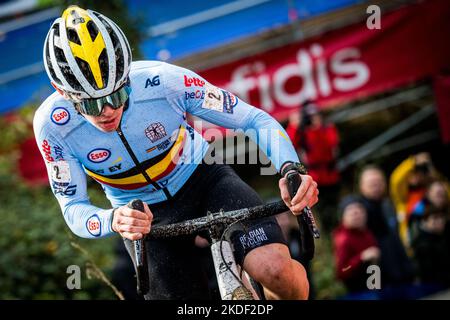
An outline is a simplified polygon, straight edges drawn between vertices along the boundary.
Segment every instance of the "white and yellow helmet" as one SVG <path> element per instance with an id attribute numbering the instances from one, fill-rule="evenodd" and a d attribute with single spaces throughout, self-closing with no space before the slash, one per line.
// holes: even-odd
<path id="1" fill-rule="evenodd" d="M 85 10 L 76 6 L 70 6 L 63 12 L 62 17 L 56 19 L 52 25 L 47 35 L 44 46 L 43 54 L 45 69 L 54 87 L 62 91 L 73 101 L 104 97 L 117 90 L 127 81 L 131 62 L 131 52 L 129 44 L 121 29 L 112 21 L 104 15 L 91 10 Z"/>

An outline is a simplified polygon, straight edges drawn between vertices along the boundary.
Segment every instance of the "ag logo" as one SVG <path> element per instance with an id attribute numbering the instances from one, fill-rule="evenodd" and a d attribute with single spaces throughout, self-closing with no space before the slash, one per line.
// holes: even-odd
<path id="1" fill-rule="evenodd" d="M 63 125 L 67 123 L 70 119 L 70 114 L 67 109 L 66 109 L 62 107 L 56 107 L 51 114 L 51 121 L 56 124 L 59 125 Z"/>
<path id="2" fill-rule="evenodd" d="M 98 148 L 99 149 L 95 149 L 89 152 L 87 157 L 89 161 L 96 163 L 100 163 L 105 161 L 111 156 L 111 152 L 110 151 L 106 149 Z"/>
<path id="3" fill-rule="evenodd" d="M 155 142 L 165 137 L 167 134 L 164 127 L 160 122 L 150 124 L 145 130 L 145 133 L 148 139 L 149 138 L 151 141 L 151 142 Z"/>
<path id="4" fill-rule="evenodd" d="M 97 214 L 94 214 L 88 219 L 86 223 L 86 227 L 89 233 L 94 236 L 96 237 L 100 236 L 101 232 L 101 222 Z"/>
<path id="5" fill-rule="evenodd" d="M 153 79 L 147 78 L 145 86 L 146 89 L 149 86 L 153 87 L 155 86 L 159 86 L 160 84 L 160 82 L 159 75 L 156 76 L 152 78 Z"/>

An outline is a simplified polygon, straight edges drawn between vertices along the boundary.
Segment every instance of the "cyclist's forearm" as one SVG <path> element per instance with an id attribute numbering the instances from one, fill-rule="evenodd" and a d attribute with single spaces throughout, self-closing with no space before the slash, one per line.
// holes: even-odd
<path id="1" fill-rule="evenodd" d="M 102 209 L 92 205 L 87 202 L 77 202 L 79 203 L 74 203 L 63 208 L 63 213 L 66 223 L 73 233 L 82 238 L 99 238 L 108 236 L 114 233 L 112 229 L 112 213 L 113 209 Z"/>
<path id="2" fill-rule="evenodd" d="M 283 127 L 271 116 L 267 113 L 254 107 L 245 126 L 245 130 L 249 137 L 257 143 L 259 147 L 268 157 L 274 165 L 279 173 L 284 163 L 288 162 L 298 162 L 299 160 L 298 156 L 292 143 Z M 252 134 L 252 128 L 257 135 Z"/>

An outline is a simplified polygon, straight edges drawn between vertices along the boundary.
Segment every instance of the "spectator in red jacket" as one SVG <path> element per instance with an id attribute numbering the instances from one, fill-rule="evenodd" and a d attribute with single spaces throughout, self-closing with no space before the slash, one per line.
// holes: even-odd
<path id="1" fill-rule="evenodd" d="M 340 204 L 340 212 L 342 212 L 342 220 L 340 225 L 333 231 L 333 241 L 336 264 L 337 277 L 342 280 L 350 293 L 359 292 L 367 289 L 367 275 L 366 270 L 369 265 L 378 263 L 380 256 L 380 251 L 374 236 L 371 231 L 367 229 L 367 215 L 366 210 L 359 197 L 351 195 L 344 198 Z"/>
<path id="2" fill-rule="evenodd" d="M 339 190 L 338 184 L 340 180 L 339 172 L 336 167 L 336 161 L 339 143 L 339 136 L 338 131 L 334 125 L 330 123 L 325 123 L 321 113 L 316 105 L 308 101 L 303 106 L 300 112 L 293 113 L 289 120 L 286 130 L 294 145 L 307 168 L 309 173 L 318 184 L 321 194 L 321 199 L 316 207 L 319 212 L 318 216 L 320 217 L 324 231 L 330 231 L 337 225 L 336 207 Z"/>

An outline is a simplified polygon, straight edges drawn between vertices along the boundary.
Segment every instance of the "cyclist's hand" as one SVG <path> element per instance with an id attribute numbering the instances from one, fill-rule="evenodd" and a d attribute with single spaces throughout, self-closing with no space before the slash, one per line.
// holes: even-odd
<path id="1" fill-rule="evenodd" d="M 285 203 L 293 213 L 295 215 L 300 215 L 303 209 L 307 206 L 311 207 L 315 205 L 318 201 L 318 196 L 319 192 L 317 187 L 317 183 L 313 180 L 311 176 L 307 175 L 301 175 L 301 184 L 298 189 L 296 194 L 293 199 L 291 199 L 288 188 L 287 183 L 287 179 L 284 177 L 279 180 L 279 186 L 281 194 L 281 197 Z"/>
<path id="2" fill-rule="evenodd" d="M 121 236 L 130 240 L 137 240 L 142 238 L 146 234 L 150 232 L 153 215 L 150 210 L 147 204 L 144 202 L 144 206 L 145 212 L 138 211 L 130 208 L 126 205 L 118 208 L 114 211 L 114 215 L 113 219 L 112 228 L 115 232 L 118 232 Z"/>

